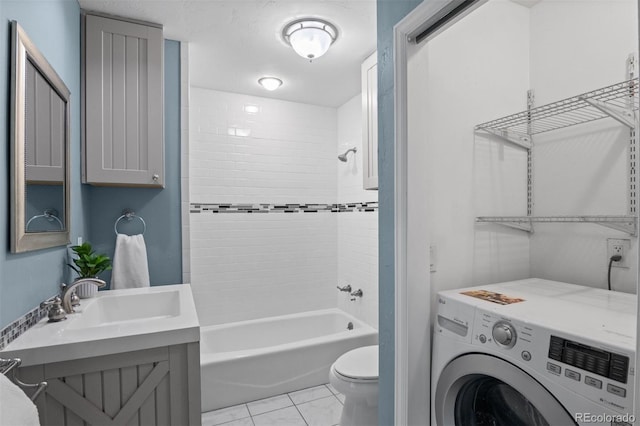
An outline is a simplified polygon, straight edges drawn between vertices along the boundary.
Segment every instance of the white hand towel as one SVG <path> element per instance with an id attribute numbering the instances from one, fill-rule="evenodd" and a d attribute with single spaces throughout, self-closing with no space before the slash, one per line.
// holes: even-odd
<path id="1" fill-rule="evenodd" d="M 2 374 L 0 374 L 0 426 L 33 426 L 40 425 L 37 408 L 34 404 L 21 389 Z"/>
<path id="2" fill-rule="evenodd" d="M 143 236 L 144 235 L 140 234 L 130 236 L 125 234 L 117 234 L 113 265 L 111 284 L 111 289 L 120 289 L 144 287 L 149 287 L 150 285 L 146 247 Z"/>

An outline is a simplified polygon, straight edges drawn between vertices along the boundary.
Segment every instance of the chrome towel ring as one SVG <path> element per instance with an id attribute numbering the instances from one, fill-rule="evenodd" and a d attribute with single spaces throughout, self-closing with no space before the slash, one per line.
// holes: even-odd
<path id="1" fill-rule="evenodd" d="M 114 226 L 114 230 L 117 236 L 119 233 L 117 228 L 119 223 L 122 219 L 127 219 L 125 220 L 130 221 L 134 218 L 135 218 L 139 219 L 142 223 L 143 227 L 143 229 L 141 233 L 143 236 L 146 231 L 146 224 L 144 220 L 141 216 L 136 215 L 135 212 L 129 209 L 125 209 L 122 213 L 122 215 L 115 221 Z"/>
<path id="2" fill-rule="evenodd" d="M 60 230 L 64 230 L 64 225 L 60 219 L 57 215 L 57 211 L 54 209 L 47 209 L 40 215 L 36 215 L 30 218 L 27 222 L 25 226 L 25 230 L 28 231 L 30 224 L 35 220 L 41 218 L 46 218 L 50 222 L 57 221 L 60 227 Z"/>

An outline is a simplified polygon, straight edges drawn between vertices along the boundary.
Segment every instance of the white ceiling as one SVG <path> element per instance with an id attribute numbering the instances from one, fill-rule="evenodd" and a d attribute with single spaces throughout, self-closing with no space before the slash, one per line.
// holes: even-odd
<path id="1" fill-rule="evenodd" d="M 189 42 L 190 81 L 193 86 L 333 107 L 338 107 L 360 92 L 360 64 L 376 47 L 376 0 L 78 0 L 83 9 L 163 24 L 165 38 Z M 316 17 L 331 21 L 338 29 L 340 35 L 327 54 L 311 62 L 297 55 L 281 38 L 281 31 L 288 22 L 305 17 Z M 257 84 L 257 79 L 265 75 L 276 76 L 284 81 L 283 86 L 274 92 L 268 92 Z"/>

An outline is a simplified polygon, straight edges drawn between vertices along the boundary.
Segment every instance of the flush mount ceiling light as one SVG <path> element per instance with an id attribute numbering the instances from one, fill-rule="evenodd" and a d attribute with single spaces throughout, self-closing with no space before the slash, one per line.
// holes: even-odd
<path id="1" fill-rule="evenodd" d="M 271 91 L 275 90 L 280 87 L 283 83 L 281 79 L 273 77 L 263 77 L 258 80 L 259 84 L 267 90 Z"/>
<path id="2" fill-rule="evenodd" d="M 325 54 L 331 45 L 337 38 L 338 32 L 335 26 L 328 22 L 317 18 L 304 18 L 292 22 L 286 25 L 282 32 L 282 36 L 285 41 L 292 46 L 295 51 L 301 56 L 310 60 L 318 58 Z"/>

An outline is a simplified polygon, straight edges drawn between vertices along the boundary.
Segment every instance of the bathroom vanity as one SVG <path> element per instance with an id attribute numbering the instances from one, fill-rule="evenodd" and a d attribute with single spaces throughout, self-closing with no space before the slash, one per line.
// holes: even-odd
<path id="1" fill-rule="evenodd" d="M 51 323 L 44 319 L 26 332 L 0 352 L 3 357 L 17 357 L 23 359 L 19 374 L 20 380 L 33 382 L 48 381 L 48 388 L 36 401 L 42 425 L 110 425 L 197 425 L 201 422 L 199 326 L 190 286 L 182 284 L 147 288 L 99 292 L 95 298 L 83 300 L 81 306 L 63 322 Z"/>

